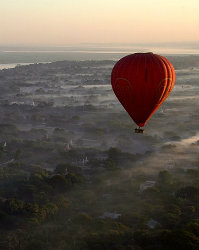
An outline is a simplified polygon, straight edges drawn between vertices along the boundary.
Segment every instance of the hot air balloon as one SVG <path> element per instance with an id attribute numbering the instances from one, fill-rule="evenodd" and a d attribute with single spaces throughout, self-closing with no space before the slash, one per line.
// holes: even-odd
<path id="1" fill-rule="evenodd" d="M 148 53 L 137 53 L 126 56 L 121 59 L 117 62 L 113 68 L 111 76 L 111 80 L 112 88 L 115 94 L 118 99 L 130 116 L 139 127 L 139 128 L 134 130 L 137 133 L 143 133 L 145 129 L 141 129 L 147 122 L 155 111 L 158 109 L 168 96 L 172 90 L 175 82 L 175 73 L 173 65 L 164 57 L 150 52 Z"/>

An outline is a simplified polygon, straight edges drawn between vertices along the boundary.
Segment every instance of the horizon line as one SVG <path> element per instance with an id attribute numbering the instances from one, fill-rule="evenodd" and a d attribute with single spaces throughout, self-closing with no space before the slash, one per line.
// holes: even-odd
<path id="1" fill-rule="evenodd" d="M 19 47 L 24 46 L 31 47 L 33 46 L 38 47 L 42 46 L 55 47 L 76 46 L 83 45 L 142 45 L 181 45 L 197 45 L 195 44 L 199 45 L 199 41 L 172 41 L 164 42 L 160 41 L 162 42 L 106 42 L 102 43 L 96 42 L 87 42 L 73 43 L 55 44 L 23 44 L 19 43 L 15 44 L 14 43 L 4 44 L 0 44 L 0 47 L 6 47 L 15 46 Z"/>

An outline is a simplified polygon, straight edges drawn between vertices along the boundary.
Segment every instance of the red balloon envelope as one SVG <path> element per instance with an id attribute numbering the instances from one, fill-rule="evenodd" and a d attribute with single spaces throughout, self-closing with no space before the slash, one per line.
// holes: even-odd
<path id="1" fill-rule="evenodd" d="M 175 81 L 175 73 L 174 69 L 172 65 L 165 57 L 151 53 L 137 53 L 126 56 L 118 61 L 115 65 L 112 71 L 111 78 L 112 87 L 115 94 L 125 109 L 138 126 L 143 127 L 152 115 L 161 105 L 169 95 L 174 85 Z"/>

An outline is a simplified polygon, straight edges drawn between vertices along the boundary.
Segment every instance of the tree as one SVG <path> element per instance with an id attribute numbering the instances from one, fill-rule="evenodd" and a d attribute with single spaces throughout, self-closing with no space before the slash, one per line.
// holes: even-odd
<path id="1" fill-rule="evenodd" d="M 57 174 L 57 175 L 52 176 L 49 180 L 50 181 L 48 181 L 51 186 L 56 190 L 54 191 L 61 192 L 65 192 L 68 187 L 70 186 L 65 177 L 65 176 Z"/>
<path id="2" fill-rule="evenodd" d="M 86 237 L 85 241 L 87 246 L 86 249 L 91 250 L 129 250 L 134 249 L 133 246 L 133 240 L 132 233 L 128 230 L 126 230 L 118 228 L 117 230 L 109 230 L 105 232 L 99 233 L 92 233 Z"/>
<path id="3" fill-rule="evenodd" d="M 9 214 L 13 214 L 14 215 L 19 214 L 23 214 L 25 210 L 24 209 L 24 201 L 18 199 L 12 198 L 7 200 L 6 199 L 4 206 L 5 211 Z"/>
<path id="4" fill-rule="evenodd" d="M 112 170 L 117 169 L 117 165 L 116 165 L 115 161 L 114 161 L 110 158 L 109 158 L 105 160 L 104 163 L 104 167 L 108 170 Z"/>
<path id="5" fill-rule="evenodd" d="M 54 172 L 56 174 L 66 175 L 67 174 L 71 172 L 75 173 L 79 173 L 81 169 L 78 167 L 74 165 L 67 163 L 63 163 L 65 164 L 58 164 L 55 169 Z"/>
<path id="6" fill-rule="evenodd" d="M 22 154 L 22 150 L 21 149 L 17 149 L 15 153 L 15 157 L 14 155 L 15 159 L 17 159 L 21 158 Z"/>
<path id="7" fill-rule="evenodd" d="M 158 184 L 160 185 L 164 185 L 171 184 L 172 180 L 172 178 L 171 174 L 167 171 L 166 170 L 164 171 L 160 171 L 158 177 Z"/>
<path id="8" fill-rule="evenodd" d="M 198 237 L 199 237 L 199 222 L 195 221 L 191 222 L 189 222 L 185 227 L 186 230 L 194 234 Z"/>
<path id="9" fill-rule="evenodd" d="M 160 244 L 159 243 L 158 237 L 158 233 L 152 230 L 139 230 L 134 232 L 133 236 L 135 244 L 141 247 L 141 249 L 158 249 Z"/>
<path id="10" fill-rule="evenodd" d="M 48 203 L 44 206 L 42 207 L 45 209 L 47 216 L 53 216 L 58 212 L 58 208 L 57 205 L 51 202 L 52 203 Z"/>
<path id="11" fill-rule="evenodd" d="M 180 230 L 166 231 L 167 230 L 163 231 L 160 237 L 160 240 L 162 244 L 164 247 L 163 249 L 178 250 L 198 250 L 199 240 L 195 235 L 190 232 L 184 230 Z"/>
<path id="12" fill-rule="evenodd" d="M 197 202 L 198 198 L 199 191 L 197 187 L 191 186 L 186 186 L 188 187 L 184 187 L 178 190 L 177 190 L 176 194 L 176 198 L 180 198 L 194 202 Z"/>
<path id="13" fill-rule="evenodd" d="M 9 250 L 15 250 L 19 249 L 20 250 L 21 248 L 21 243 L 19 238 L 17 234 L 13 233 L 10 233 L 7 238 L 8 242 L 8 244 Z"/>
<path id="14" fill-rule="evenodd" d="M 108 157 L 113 160 L 118 158 L 119 154 L 121 154 L 121 150 L 117 148 L 113 148 L 113 147 L 109 149 L 108 152 Z"/>

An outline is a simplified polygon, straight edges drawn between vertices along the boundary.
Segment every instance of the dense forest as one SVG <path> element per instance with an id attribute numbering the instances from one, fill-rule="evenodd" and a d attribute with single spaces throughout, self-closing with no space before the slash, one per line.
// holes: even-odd
<path id="1" fill-rule="evenodd" d="M 130 174 L 131 170 L 128 165 L 134 161 L 133 155 L 124 153 L 116 148 L 110 148 L 106 153 L 106 159 L 93 161 L 93 168 L 103 166 L 105 171 L 92 174 L 92 179 L 86 179 L 79 167 L 69 164 L 58 164 L 53 172 L 47 171 L 38 166 L 28 166 L 18 161 L 0 169 L 1 186 L 0 221 L 1 230 L 0 249 L 22 249 L 26 250 L 41 249 L 90 249 L 115 249 L 158 249 L 193 250 L 198 249 L 198 235 L 199 231 L 198 208 L 198 170 L 190 168 L 186 171 L 176 167 L 170 171 L 161 171 L 156 175 L 152 187 L 142 186 L 150 177 L 139 171 Z M 67 159 L 72 154 L 78 153 L 71 151 L 65 154 Z M 111 212 L 103 213 L 104 209 Z"/>

